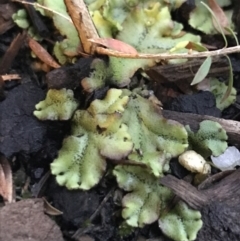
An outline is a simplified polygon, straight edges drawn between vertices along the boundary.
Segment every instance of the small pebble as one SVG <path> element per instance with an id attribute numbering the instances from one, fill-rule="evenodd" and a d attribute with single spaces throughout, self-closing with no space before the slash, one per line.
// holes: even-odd
<path id="1" fill-rule="evenodd" d="M 234 170 L 236 166 L 240 165 L 240 154 L 239 150 L 236 147 L 232 146 L 230 147 L 228 147 L 225 152 L 221 155 L 217 157 L 211 156 L 211 159 L 214 165 L 218 168 L 223 171 L 228 170 Z"/>
<path id="2" fill-rule="evenodd" d="M 207 163 L 203 157 L 194 151 L 193 150 L 189 150 L 180 155 L 178 159 L 180 164 L 188 170 L 194 173 L 206 174 L 210 173 L 211 169 L 211 166 Z"/>

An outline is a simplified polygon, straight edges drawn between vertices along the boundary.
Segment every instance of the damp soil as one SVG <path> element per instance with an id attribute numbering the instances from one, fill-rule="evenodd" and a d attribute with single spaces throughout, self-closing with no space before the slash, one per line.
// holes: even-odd
<path id="1" fill-rule="evenodd" d="M 1 87 L 0 118 L 0 153 L 10 162 L 13 173 L 17 204 L 13 204 L 0 208 L 0 240 L 8 240 L 25 241 L 29 237 L 35 237 L 31 240 L 74 240 L 119 241 L 151 240 L 166 241 L 170 240 L 162 234 L 158 228 L 158 224 L 154 223 L 143 228 L 133 230 L 123 238 L 118 231 L 122 221 L 121 214 L 121 198 L 124 193 L 118 188 L 115 179 L 109 175 L 105 175 L 99 184 L 89 191 L 69 190 L 58 185 L 49 170 L 49 165 L 57 155 L 63 140 L 68 134 L 70 130 L 69 122 L 41 122 L 33 116 L 35 105 L 44 98 L 48 89 L 53 88 L 57 89 L 66 88 L 74 89 L 75 97 L 82 101 L 82 108 L 87 108 L 92 100 L 102 98 L 111 86 L 107 86 L 90 94 L 84 93 L 80 85 L 80 80 L 89 75 L 91 70 L 90 66 L 94 57 L 81 58 L 75 63 L 49 72 L 37 71 L 32 68 L 33 63 L 28 46 L 23 42 L 6 73 L 0 74 L 20 74 L 21 80 L 6 81 Z M 239 169 L 210 181 L 202 190 L 197 192 L 190 184 L 181 180 L 190 173 L 179 165 L 177 160 L 172 160 L 170 164 L 173 178 L 163 180 L 162 184 L 168 186 L 174 190 L 176 195 L 188 203 L 192 207 L 201 211 L 204 224 L 197 237 L 197 241 L 209 240 L 214 241 L 240 241 L 240 224 L 238 218 L 240 214 L 240 191 Z M 182 115 L 194 114 L 198 117 L 210 116 L 221 119 L 239 121 L 240 95 L 240 56 L 236 54 L 231 56 L 234 74 L 234 84 L 238 94 L 236 103 L 221 112 L 216 106 L 215 98 L 209 91 L 199 91 L 195 93 L 184 93 L 179 84 L 166 81 L 167 75 L 161 79 L 154 69 L 149 72 L 155 81 L 144 79 L 146 87 L 153 92 L 162 102 L 167 115 L 174 112 L 180 120 Z M 12 42 L 21 31 L 17 27 L 13 27 L 5 33 L 0 36 L 0 59 L 5 54 Z M 133 78 L 133 85 L 128 88 L 140 87 L 143 79 L 138 73 Z M 63 213 L 51 210 L 48 205 L 52 206 Z M 236 137 L 233 144 L 240 145 Z M 194 124 L 198 126 L 197 117 Z M 222 72 L 220 78 L 225 77 Z M 43 196 L 47 203 L 42 201 Z M 25 221 L 28 225 L 22 225 Z"/>

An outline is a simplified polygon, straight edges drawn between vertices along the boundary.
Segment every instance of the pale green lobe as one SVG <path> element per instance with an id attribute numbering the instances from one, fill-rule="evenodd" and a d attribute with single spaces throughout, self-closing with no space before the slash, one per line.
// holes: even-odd
<path id="1" fill-rule="evenodd" d="M 161 215 L 159 221 L 158 219 L 160 229 L 161 229 L 164 234 L 175 241 L 193 241 L 196 239 L 198 231 L 200 230 L 203 224 L 203 223 L 201 219 L 201 214 L 199 211 L 193 210 L 187 206 L 188 205 L 181 201 L 179 201 L 174 208 L 167 213 L 162 216 Z"/>
<path id="2" fill-rule="evenodd" d="M 66 89 L 65 88 L 60 90 L 52 89 L 48 90 L 45 100 L 39 102 L 35 107 L 36 109 L 33 114 L 39 119 L 42 120 L 69 120 L 72 116 L 74 112 L 77 108 L 78 107 L 78 103 L 76 99 L 74 98 L 74 94 L 72 90 Z"/>
<path id="3" fill-rule="evenodd" d="M 26 29 L 30 26 L 30 24 L 27 18 L 27 13 L 25 9 L 21 9 L 19 10 L 15 13 L 12 16 L 13 21 L 21 28 Z"/>
<path id="4" fill-rule="evenodd" d="M 237 92 L 235 88 L 233 86 L 231 89 L 230 93 L 226 99 L 223 99 L 228 88 L 228 87 L 225 83 L 221 82 L 217 79 L 216 78 L 212 78 L 211 80 L 210 78 L 210 90 L 214 95 L 216 99 L 216 106 L 221 110 L 223 110 L 228 107 L 236 101 L 236 96 Z"/>
<path id="5" fill-rule="evenodd" d="M 228 145 L 227 142 L 228 137 L 227 136 L 226 132 L 219 123 L 213 121 L 207 120 L 200 122 L 200 127 L 198 131 L 194 133 L 191 131 L 189 126 L 186 126 L 187 131 L 188 129 L 189 141 L 190 145 L 192 145 L 192 149 L 199 153 L 200 154 L 204 157 L 208 157 L 211 155 L 218 156 L 222 154 L 226 149 Z"/>
<path id="6" fill-rule="evenodd" d="M 175 157 L 185 151 L 188 146 L 188 137 L 187 132 L 182 125 L 175 121 L 168 120 L 163 117 L 159 108 L 153 105 L 153 103 L 137 94 L 128 92 L 127 90 L 124 90 L 124 95 L 129 95 L 129 101 L 125 111 L 123 114 L 123 121 L 128 127 L 129 133 L 134 144 L 134 148 L 132 153 L 127 157 L 131 160 L 146 164 L 155 175 L 158 176 L 162 175 L 164 165 L 167 164 L 171 157 Z"/>
<path id="7" fill-rule="evenodd" d="M 172 20 L 170 11 L 179 7 L 186 0 L 170 1 L 167 2 L 163 1 L 125 1 L 95 1 L 90 3 L 89 7 L 90 11 L 93 16 L 93 20 L 100 36 L 101 37 L 115 38 L 133 46 L 138 52 L 154 54 L 165 53 L 176 46 L 179 42 L 188 41 L 194 42 L 200 44 L 200 37 L 189 33 L 184 34 L 182 31 L 183 25 Z M 108 63 L 97 64 L 93 67 L 94 69 L 90 76 L 82 81 L 82 86 L 86 91 L 91 92 L 104 86 L 109 84 L 119 87 L 126 87 L 130 82 L 132 77 L 137 70 L 142 69 L 144 70 L 156 64 L 156 62 L 152 59 L 136 59 L 118 58 L 110 56 Z M 180 51 L 184 52 L 189 51 L 183 47 Z"/>
<path id="8" fill-rule="evenodd" d="M 53 175 L 56 175 L 56 179 L 59 185 L 65 186 L 69 189 L 76 189 L 80 188 L 84 190 L 88 190 L 93 186 L 97 184 L 102 175 L 106 168 L 106 163 L 103 157 L 99 156 L 97 148 L 93 144 L 87 145 L 90 137 L 86 134 L 80 137 L 70 136 L 64 140 L 62 148 L 59 152 L 58 157 L 51 165 L 51 170 Z"/>
<path id="9" fill-rule="evenodd" d="M 64 0 L 38 0 L 39 3 L 45 7 L 52 10 L 52 11 L 43 10 L 39 11 L 44 15 L 48 17 L 52 18 L 54 24 L 56 28 L 64 38 L 62 41 L 56 42 L 55 46 L 54 47 L 54 53 L 57 58 L 59 62 L 59 63 L 64 64 L 67 62 L 72 62 L 73 58 L 73 57 L 78 55 L 78 49 L 80 45 L 80 41 L 77 30 L 72 22 L 67 10 Z"/>
<path id="10" fill-rule="evenodd" d="M 123 208 L 122 215 L 123 217 L 130 226 L 137 227 L 142 227 L 146 224 L 149 224 L 157 220 L 164 202 L 172 197 L 170 190 L 158 184 L 158 179 L 152 175 L 145 169 L 141 167 L 135 166 L 115 166 L 113 173 L 116 176 L 119 187 L 130 193 L 125 195 L 122 201 Z"/>
<path id="11" fill-rule="evenodd" d="M 126 157 L 131 152 L 133 145 L 131 138 L 128 132 L 128 127 L 121 122 L 121 112 L 128 101 L 128 97 L 121 97 L 122 91 L 115 89 L 110 89 L 104 100 L 97 100 L 93 101 L 87 110 L 80 110 L 76 111 L 72 119 L 71 136 L 66 138 L 63 143 L 62 148 L 59 152 L 57 157 L 51 165 L 52 174 L 56 175 L 56 179 L 59 184 L 65 186 L 70 189 L 76 189 L 78 188 L 88 190 L 97 184 L 100 180 L 106 168 L 106 158 L 114 160 L 120 160 Z"/>

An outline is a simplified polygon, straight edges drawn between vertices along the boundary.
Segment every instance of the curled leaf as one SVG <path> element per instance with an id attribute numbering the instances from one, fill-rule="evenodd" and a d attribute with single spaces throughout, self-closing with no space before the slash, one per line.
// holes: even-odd
<path id="1" fill-rule="evenodd" d="M 213 34 L 218 33 L 218 29 L 219 30 L 221 31 L 220 27 L 221 29 L 220 23 L 216 22 L 218 21 L 213 10 L 209 7 L 208 3 L 207 5 L 208 0 L 199 0 L 195 1 L 196 6 L 194 10 L 190 12 L 189 20 L 189 24 L 194 28 L 203 32 L 207 34 Z M 221 7 L 229 6 L 231 4 L 231 0 L 217 0 L 217 4 Z M 226 10 L 225 13 L 230 21 L 231 18 L 231 10 Z M 219 25 L 216 30 L 212 19 L 216 19 L 215 23 Z"/>
<path id="2" fill-rule="evenodd" d="M 195 75 L 193 81 L 192 80 L 191 85 L 194 85 L 200 83 L 208 74 L 212 63 L 212 59 L 209 55 L 202 64 Z"/>
<path id="3" fill-rule="evenodd" d="M 43 15 L 47 16 L 51 18 L 52 18 L 54 24 L 56 28 L 64 38 L 61 42 L 56 41 L 54 48 L 54 53 L 56 57 L 61 64 L 65 64 L 67 62 L 72 62 L 72 58 L 73 56 L 77 56 L 79 53 L 79 46 L 81 46 L 77 30 L 72 22 L 70 17 L 65 3 L 64 0 L 43 0 L 45 1 L 41 1 L 45 8 L 43 12 L 42 10 Z"/>
<path id="4" fill-rule="evenodd" d="M 187 49 L 194 50 L 199 52 L 208 51 L 208 49 L 204 46 L 200 44 L 195 42 L 189 41 L 189 43 L 185 46 Z"/>
<path id="5" fill-rule="evenodd" d="M 12 173 L 10 165 L 7 159 L 2 155 L 0 155 L 0 195 L 3 197 L 4 201 L 9 203 L 13 202 L 13 188 L 12 177 Z"/>
<path id="6" fill-rule="evenodd" d="M 47 213 L 49 215 L 56 216 L 61 215 L 64 213 L 54 207 L 48 202 L 46 198 L 42 197 L 42 198 L 44 202 L 44 209 L 45 213 Z"/>
<path id="7" fill-rule="evenodd" d="M 219 5 L 216 0 L 208 0 L 208 4 L 211 9 L 213 12 L 216 18 L 212 17 L 213 24 L 216 29 L 220 32 L 221 32 L 221 29 L 219 29 L 219 24 L 223 30 L 227 27 L 229 27 L 229 22 L 227 17 L 222 9 Z M 226 34 L 227 32 L 225 31 L 224 33 Z M 217 24 L 216 22 L 217 19 Z"/>

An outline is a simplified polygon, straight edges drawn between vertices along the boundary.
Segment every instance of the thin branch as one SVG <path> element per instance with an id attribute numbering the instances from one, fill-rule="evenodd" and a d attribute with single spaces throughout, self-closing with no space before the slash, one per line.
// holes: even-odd
<path id="1" fill-rule="evenodd" d="M 105 49 L 101 47 L 96 47 L 96 52 L 100 54 L 103 54 L 115 57 L 127 58 L 136 59 L 161 59 L 165 60 L 170 59 L 189 59 L 206 57 L 211 56 L 218 56 L 230 54 L 240 52 L 240 45 L 238 46 L 230 47 L 212 51 L 208 51 L 193 53 L 169 54 L 170 53 L 153 54 L 139 53 L 135 55 L 132 54 L 128 54 L 108 49 Z"/>
<path id="2" fill-rule="evenodd" d="M 0 75 L 4 82 L 5 81 L 9 81 L 15 79 L 16 80 L 17 79 L 21 79 L 21 77 L 17 74 L 8 74 L 6 75 Z"/>
<path id="3" fill-rule="evenodd" d="M 96 44 L 89 41 L 89 39 L 95 39 L 99 38 L 99 36 L 96 29 L 91 17 L 85 4 L 83 0 L 65 0 L 65 3 L 67 7 L 69 14 L 70 15 L 77 30 L 85 53 L 90 54 L 94 54 L 95 50 Z"/>
<path id="4" fill-rule="evenodd" d="M 165 186 L 171 189 L 175 195 L 176 195 L 186 202 L 193 208 L 198 210 L 208 203 L 208 201 L 209 197 L 205 194 L 204 193 L 199 191 L 196 187 L 193 186 L 189 183 L 183 180 L 180 180 L 175 177 L 171 175 L 163 176 L 160 180 L 160 184 Z"/>
<path id="5" fill-rule="evenodd" d="M 41 8 L 48 11 L 56 14 L 62 17 L 72 23 L 73 23 L 71 18 L 54 10 L 50 9 L 49 8 L 37 3 L 33 3 L 22 0 L 12 0 L 12 2 L 18 2 L 24 4 L 31 5 L 37 8 Z"/>
<path id="6" fill-rule="evenodd" d="M 99 38 L 98 34 L 85 4 L 83 0 L 64 0 L 73 21 L 68 17 L 67 17 L 62 14 L 36 3 L 31 3 L 21 0 L 12 0 L 12 1 L 26 4 L 30 4 L 40 8 L 42 8 L 59 15 L 71 22 L 73 22 L 79 34 L 80 39 L 83 44 L 85 53 L 90 54 L 94 54 L 95 52 L 99 54 L 111 56 L 115 57 L 137 59 L 161 59 L 165 60 L 170 59 L 189 59 L 206 57 L 211 56 L 217 56 L 230 54 L 240 52 L 240 45 L 232 47 L 224 48 L 218 50 L 193 53 L 182 53 L 176 54 L 168 53 L 152 54 L 142 53 L 134 54 L 130 54 L 119 52 L 115 50 L 108 49 L 101 47 L 95 45 L 87 39 L 94 39 Z"/>

